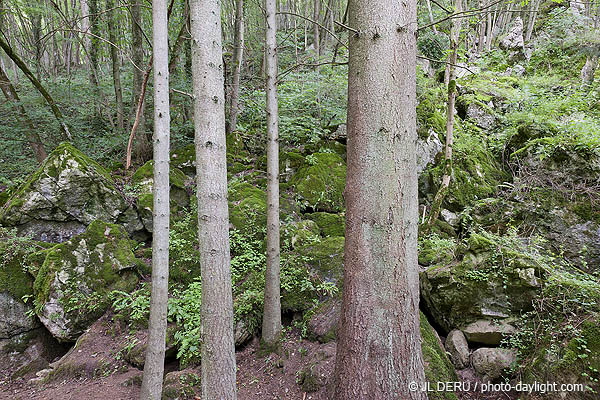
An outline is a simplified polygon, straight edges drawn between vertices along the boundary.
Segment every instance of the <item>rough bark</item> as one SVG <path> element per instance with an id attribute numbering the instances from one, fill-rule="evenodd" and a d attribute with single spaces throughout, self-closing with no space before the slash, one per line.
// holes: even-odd
<path id="1" fill-rule="evenodd" d="M 142 400 L 160 400 L 162 396 L 167 319 L 169 260 L 169 148 L 170 124 L 169 96 L 168 46 L 167 9 L 166 0 L 154 0 L 152 11 L 153 26 L 154 78 L 154 134 L 153 147 L 154 153 L 153 218 L 152 269 L 152 286 L 149 328 L 149 333 L 140 398 Z"/>
<path id="2" fill-rule="evenodd" d="M 0 35 L 0 46 L 25 75 L 45 99 L 58 122 L 66 140 L 71 140 L 71 135 L 60 110 L 49 93 L 31 71 L 23 61 L 4 40 Z"/>
<path id="3" fill-rule="evenodd" d="M 115 95 L 115 99 L 117 119 L 117 128 L 121 133 L 124 129 L 124 109 L 122 93 L 120 69 L 120 62 L 118 50 L 116 47 L 111 45 L 110 50 L 112 69 L 113 82 Z M 117 42 L 117 30 L 118 26 L 115 18 L 114 9 L 114 0 L 107 0 L 107 14 L 109 22 L 108 26 L 109 40 L 112 44 Z"/>
<path id="4" fill-rule="evenodd" d="M 417 249 L 417 233 L 418 213 L 416 159 L 416 0 L 401 2 L 389 0 L 349 0 L 349 26 L 361 32 L 350 37 L 348 101 L 348 165 L 345 197 L 347 209 L 343 296 L 335 374 L 335 396 L 336 400 L 377 399 L 421 400 L 428 398 L 424 392 L 409 390 L 409 381 L 423 383 L 425 379 L 421 349 L 419 326 L 419 295 Z"/>
<path id="5" fill-rule="evenodd" d="M 0 89 L 8 101 L 15 102 L 15 106 L 23 123 L 26 127 L 26 133 L 27 139 L 32 149 L 37 161 L 40 163 L 44 161 L 47 155 L 40 137 L 38 134 L 32 121 L 29 117 L 24 107 L 21 103 L 20 99 L 16 90 L 10 81 L 2 66 L 0 64 Z"/>
<path id="6" fill-rule="evenodd" d="M 193 75 L 195 120 L 199 233 L 199 247 L 202 285 L 202 304 L 201 315 L 203 323 L 201 349 L 202 365 L 202 400 L 220 399 L 225 400 L 236 399 L 236 365 L 233 332 L 233 308 L 228 227 L 227 178 L 224 102 L 224 86 L 222 52 L 220 3 L 215 1 L 191 0 L 190 7 L 192 46 L 192 71 Z"/>
<path id="7" fill-rule="evenodd" d="M 230 97 L 229 120 L 227 127 L 227 134 L 235 131 L 237 123 L 237 118 L 239 110 L 239 98 L 240 80 L 243 57 L 244 37 L 243 6 L 243 0 L 236 0 L 235 26 L 234 39 L 233 68 L 231 93 Z"/>
<path id="8" fill-rule="evenodd" d="M 279 164 L 277 83 L 276 18 L 276 0 L 265 0 L 266 22 L 266 44 L 265 48 L 266 70 L 266 103 L 267 125 L 267 235 L 267 259 L 265 277 L 264 308 L 262 331 L 262 340 L 268 344 L 273 344 L 279 339 L 281 332 L 280 270 L 279 191 Z"/>
<path id="9" fill-rule="evenodd" d="M 90 82 L 94 90 L 95 95 L 99 95 L 98 68 L 99 59 L 98 59 L 100 43 L 98 38 L 101 34 L 98 23 L 99 15 L 97 0 L 89 0 L 90 26 L 91 37 L 89 50 L 90 68 Z M 95 101 L 98 102 L 98 96 Z"/>

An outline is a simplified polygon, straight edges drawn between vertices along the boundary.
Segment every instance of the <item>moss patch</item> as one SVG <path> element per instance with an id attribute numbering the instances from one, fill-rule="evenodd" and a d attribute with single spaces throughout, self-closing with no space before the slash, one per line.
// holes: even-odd
<path id="1" fill-rule="evenodd" d="M 342 211 L 344 207 L 343 191 L 344 191 L 346 175 L 346 166 L 344 161 L 338 154 L 326 153 L 315 153 L 306 157 L 306 163 L 293 178 L 290 183 L 294 188 L 305 208 L 310 207 L 317 211 L 338 212 Z"/>
<path id="2" fill-rule="evenodd" d="M 305 217 L 315 222 L 318 226 L 322 235 L 325 236 L 345 236 L 345 214 L 337 214 L 322 212 L 318 212 L 316 213 L 306 214 Z"/>

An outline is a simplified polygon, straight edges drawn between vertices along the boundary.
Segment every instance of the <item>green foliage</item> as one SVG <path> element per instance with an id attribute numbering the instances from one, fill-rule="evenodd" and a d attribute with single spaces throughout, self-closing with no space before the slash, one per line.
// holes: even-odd
<path id="1" fill-rule="evenodd" d="M 450 40 L 448 36 L 440 32 L 434 34 L 433 30 L 426 30 L 422 33 L 419 33 L 417 41 L 417 47 L 420 53 L 429 59 L 442 61 L 446 55 L 450 45 Z M 434 69 L 438 69 L 444 64 L 440 62 L 435 62 L 431 64 Z"/>

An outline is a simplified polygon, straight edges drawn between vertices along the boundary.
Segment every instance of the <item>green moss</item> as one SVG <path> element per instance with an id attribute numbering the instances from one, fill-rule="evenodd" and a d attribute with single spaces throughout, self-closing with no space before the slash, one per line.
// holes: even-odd
<path id="1" fill-rule="evenodd" d="M 154 162 L 152 159 L 136 170 L 131 179 L 131 184 L 135 186 L 144 186 L 146 190 L 151 190 L 153 181 L 153 174 Z M 187 179 L 183 171 L 171 165 L 169 172 L 169 182 L 171 187 L 176 187 L 181 189 L 185 189 L 185 180 Z"/>
<path id="2" fill-rule="evenodd" d="M 341 288 L 343 277 L 343 263 L 344 245 L 345 241 L 344 237 L 327 237 L 316 243 L 304 245 L 297 250 L 299 254 L 307 258 L 308 265 L 316 272 L 322 280 L 335 282 Z"/>
<path id="3" fill-rule="evenodd" d="M 296 222 L 295 221 L 284 224 L 281 228 L 281 240 L 284 244 L 292 247 L 293 248 L 301 247 L 303 245 L 313 243 L 319 240 L 319 229 L 315 222 L 310 220 L 305 220 Z"/>
<path id="4" fill-rule="evenodd" d="M 171 167 L 179 169 L 189 175 L 194 175 L 196 171 L 195 162 L 196 158 L 195 153 L 195 147 L 193 143 L 189 145 L 173 150 L 170 155 L 170 163 Z"/>
<path id="5" fill-rule="evenodd" d="M 346 167 L 344 161 L 338 154 L 326 153 L 315 153 L 306 157 L 306 163 L 292 179 L 290 183 L 294 186 L 296 192 L 304 204 L 305 208 L 310 207 L 318 211 L 339 212 L 343 210 L 344 206 L 343 191 L 344 191 L 346 175 Z"/>
<path id="6" fill-rule="evenodd" d="M 305 217 L 313 221 L 315 221 L 319 228 L 322 235 L 325 236 L 345 236 L 345 214 L 337 214 L 321 212 L 316 213 L 306 214 Z"/>
<path id="7" fill-rule="evenodd" d="M 136 259 L 131 249 L 131 242 L 126 232 L 117 225 L 94 221 L 83 234 L 77 236 L 66 242 L 55 246 L 48 250 L 45 259 L 38 272 L 33 286 L 36 304 L 43 305 L 49 300 L 50 292 L 54 291 L 60 295 L 60 301 L 68 316 L 88 321 L 101 315 L 109 304 L 108 293 L 112 290 L 130 291 L 138 281 L 136 274 L 130 272 L 142 262 Z"/>
<path id="8" fill-rule="evenodd" d="M 439 338 L 423 313 L 420 313 L 420 330 L 422 341 L 422 346 L 423 358 L 425 366 L 425 374 L 426 380 L 432 388 L 437 387 L 437 382 L 455 382 L 459 380 L 454 367 L 443 348 Z M 457 400 L 456 394 L 452 392 L 441 392 L 429 392 L 428 395 L 430 400 Z"/>
<path id="9" fill-rule="evenodd" d="M 264 237 L 264 232 L 259 231 L 259 227 L 266 227 L 266 211 L 267 207 L 266 200 L 266 192 L 246 182 L 234 182 L 229 185 L 228 195 L 229 205 L 229 219 L 231 224 L 237 229 L 244 233 L 254 237 Z"/>
<path id="10" fill-rule="evenodd" d="M 7 292 L 15 299 L 19 300 L 24 296 L 33 294 L 33 280 L 23 269 L 24 260 L 30 251 L 25 247 L 19 246 L 9 242 L 0 242 L 0 292 Z"/>

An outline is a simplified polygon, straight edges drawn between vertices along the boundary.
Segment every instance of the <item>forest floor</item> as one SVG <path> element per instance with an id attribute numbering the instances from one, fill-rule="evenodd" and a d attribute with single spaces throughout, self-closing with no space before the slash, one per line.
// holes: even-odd
<path id="1" fill-rule="evenodd" d="M 142 371 L 126 362 L 116 349 L 122 348 L 125 335 L 114 330 L 103 318 L 91 327 L 85 340 L 53 364 L 55 373 L 50 381 L 42 384 L 35 381 L 35 372 L 14 380 L 9 379 L 15 369 L 6 358 L 0 359 L 0 400 L 128 400 L 139 398 Z M 277 353 L 266 354 L 262 352 L 257 339 L 237 351 L 238 381 L 238 400 L 269 400 L 326 400 L 330 398 L 328 391 L 330 379 L 334 369 L 336 346 L 335 342 L 323 344 L 302 339 L 297 330 L 290 330 Z M 200 389 L 199 381 L 200 371 L 199 367 L 180 370 L 177 360 L 170 360 L 165 364 L 165 394 L 170 393 L 169 399 L 199 399 Z M 500 392 L 483 394 L 473 391 L 456 393 L 460 400 L 515 400 L 515 394 Z M 462 381 L 477 381 L 476 375 L 466 370 L 460 373 Z"/>

